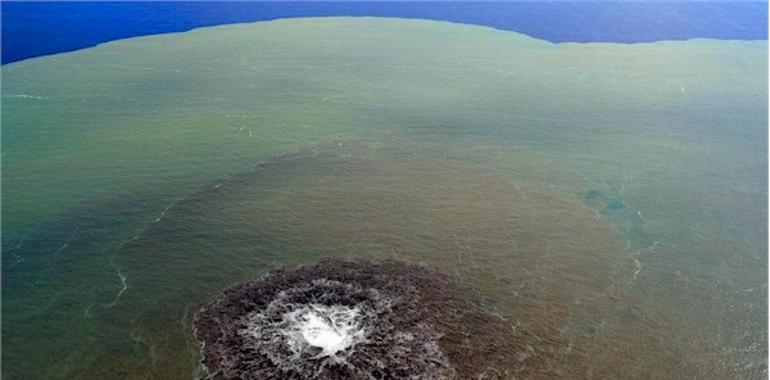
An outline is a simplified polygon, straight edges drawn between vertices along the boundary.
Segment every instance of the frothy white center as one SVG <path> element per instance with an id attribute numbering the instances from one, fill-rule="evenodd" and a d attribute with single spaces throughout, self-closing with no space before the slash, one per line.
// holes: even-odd
<path id="1" fill-rule="evenodd" d="M 310 347 L 321 350 L 316 357 L 330 357 L 340 359 L 337 354 L 345 351 L 365 339 L 365 332 L 359 322 L 360 309 L 339 305 L 330 306 L 313 304 L 299 308 L 284 315 L 284 321 L 288 322 L 284 334 L 289 348 L 296 354 L 304 352 Z"/>

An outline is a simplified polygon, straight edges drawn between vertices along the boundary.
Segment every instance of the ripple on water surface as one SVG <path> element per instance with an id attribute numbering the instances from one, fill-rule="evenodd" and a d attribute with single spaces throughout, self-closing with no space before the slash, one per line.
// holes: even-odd
<path id="1" fill-rule="evenodd" d="M 459 353 L 483 352 L 488 358 L 500 354 L 508 364 L 486 371 L 490 377 L 505 378 L 505 373 L 518 373 L 530 377 L 567 376 L 572 377 L 640 375 L 638 364 L 649 363 L 644 373 L 666 379 L 716 371 L 699 363 L 693 355 L 719 360 L 719 353 L 707 347 L 700 336 L 667 317 L 657 306 L 635 302 L 625 291 L 636 269 L 621 237 L 609 223 L 596 219 L 594 210 L 518 184 L 493 171 L 446 160 L 425 150 L 415 151 L 408 147 L 376 149 L 364 143 L 323 146 L 302 153 L 285 155 L 260 163 L 251 171 L 216 182 L 174 205 L 160 221 L 150 226 L 140 238 L 125 245 L 116 259 L 132 286 L 111 310 L 105 330 L 113 330 L 122 323 L 142 339 L 151 358 L 146 365 L 162 374 L 188 373 L 194 365 L 197 350 L 188 338 L 192 329 L 187 322 L 198 307 L 218 297 L 222 289 L 236 282 L 257 279 L 265 269 L 312 263 L 323 257 L 377 261 L 393 259 L 412 264 L 422 263 L 451 276 L 453 286 L 467 293 L 485 317 L 493 314 L 501 322 L 485 331 L 511 338 L 488 342 L 443 335 L 441 316 L 429 320 L 440 329 L 411 330 L 390 337 L 421 336 L 423 342 L 437 341 L 450 365 L 418 369 L 433 374 L 455 371 L 459 378 L 471 378 L 486 369 L 463 367 L 464 360 L 487 364 L 489 360 L 456 359 Z M 336 294 L 350 283 L 342 274 L 304 275 L 275 288 L 268 297 L 259 297 L 234 320 L 230 338 L 244 343 L 257 336 L 267 346 L 246 345 L 257 352 L 268 346 L 281 354 L 255 363 L 284 363 L 283 368 L 307 368 L 292 359 L 318 355 L 324 362 L 347 361 L 374 333 L 365 318 L 374 310 L 388 309 L 366 284 L 354 283 L 361 300 L 369 299 L 370 306 L 362 307 L 341 296 L 341 303 L 313 299 L 320 288 Z M 414 296 L 401 287 L 385 293 L 384 299 Z M 127 364 L 106 352 L 100 362 L 111 362 L 118 369 Z M 299 308 L 288 308 L 282 297 L 300 297 Z M 310 344 L 305 334 L 326 334 L 322 343 Z M 340 318 L 336 323 L 318 323 L 318 318 L 334 314 Z M 448 339 L 464 349 L 452 351 L 441 345 Z M 688 336 L 688 345 L 670 337 Z M 281 272 L 283 277 L 300 276 L 294 272 Z M 681 357 L 693 359 L 682 364 Z"/>
<path id="2" fill-rule="evenodd" d="M 238 285 L 226 291 L 224 297 L 202 310 L 196 319 L 197 335 L 203 344 L 204 362 L 215 378 L 232 379 L 244 377 L 270 379 L 292 378 L 321 379 L 419 378 L 424 379 L 477 378 L 504 378 L 523 374 L 521 370 L 534 367 L 521 365 L 535 360 L 516 335 L 514 322 L 483 312 L 479 306 L 472 304 L 447 275 L 429 268 L 392 261 L 382 263 L 350 262 L 327 260 L 318 265 L 275 271 L 262 279 Z"/>

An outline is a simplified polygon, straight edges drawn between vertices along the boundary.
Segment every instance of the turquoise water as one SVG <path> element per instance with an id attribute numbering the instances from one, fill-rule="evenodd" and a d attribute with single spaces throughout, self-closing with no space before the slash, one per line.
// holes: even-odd
<path id="1" fill-rule="evenodd" d="M 424 262 L 455 273 L 465 287 L 482 296 L 486 309 L 515 318 L 528 345 L 545 358 L 543 372 L 564 377 L 661 378 L 759 378 L 766 375 L 767 42 L 697 40 L 628 45 L 599 43 L 556 45 L 507 31 L 427 21 L 366 18 L 330 18 L 289 20 L 201 29 L 186 33 L 131 39 L 3 66 L 3 375 L 12 378 L 188 378 L 197 374 L 199 358 L 190 323 L 196 310 L 230 284 L 258 276 L 271 268 L 314 261 L 327 256 Z"/>

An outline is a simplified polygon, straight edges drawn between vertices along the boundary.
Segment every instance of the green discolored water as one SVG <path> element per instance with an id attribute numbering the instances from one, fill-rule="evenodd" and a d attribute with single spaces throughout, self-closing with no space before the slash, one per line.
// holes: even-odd
<path id="1" fill-rule="evenodd" d="M 552 44 L 509 32 L 437 22 L 366 18 L 294 19 L 205 29 L 185 33 L 132 39 L 3 66 L 3 256 L 3 376 L 9 378 L 188 378 L 198 373 L 198 350 L 190 323 L 196 310 L 232 283 L 256 277 L 271 268 L 314 261 L 325 256 L 425 262 L 451 272 L 493 312 L 513 318 L 541 367 L 529 371 L 543 376 L 619 378 L 760 378 L 766 375 L 767 43 L 699 40 L 645 44 Z"/>

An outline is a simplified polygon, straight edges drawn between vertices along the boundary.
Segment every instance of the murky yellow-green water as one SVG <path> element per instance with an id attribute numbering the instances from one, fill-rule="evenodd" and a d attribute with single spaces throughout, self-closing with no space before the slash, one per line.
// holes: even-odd
<path id="1" fill-rule="evenodd" d="M 258 276 L 273 267 L 314 261 L 325 256 L 425 262 L 456 274 L 492 311 L 515 318 L 536 354 L 546 358 L 541 373 L 571 378 L 760 378 L 766 375 L 767 243 L 767 42 L 697 40 L 643 44 L 553 44 L 504 31 L 438 22 L 367 18 L 300 19 L 202 29 L 186 33 L 132 39 L 2 66 L 3 376 L 10 378 L 189 378 L 197 373 L 199 359 L 190 324 L 194 312 L 229 284 Z"/>

